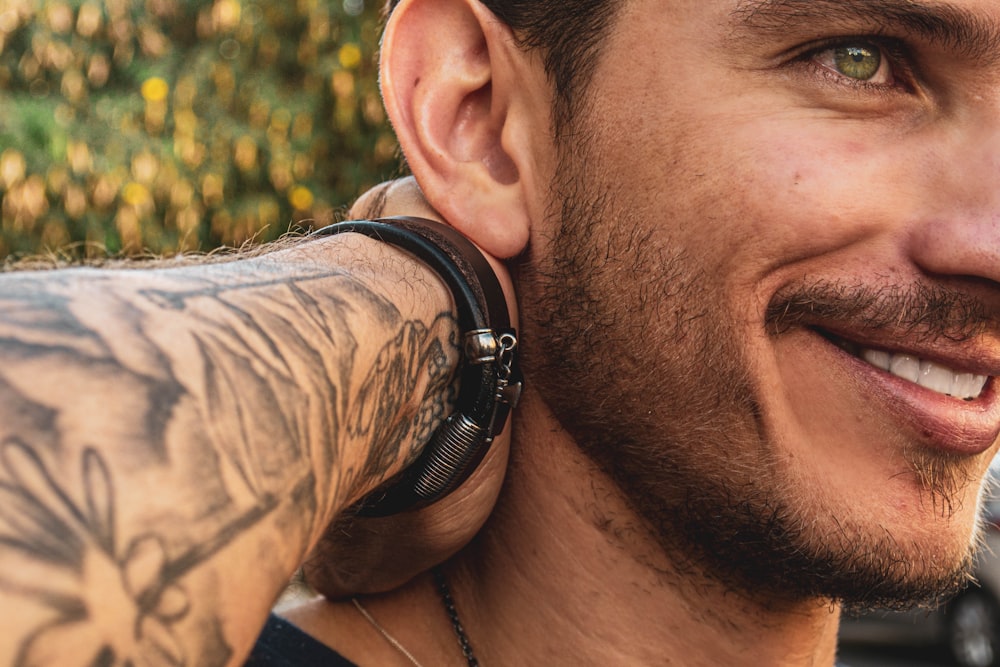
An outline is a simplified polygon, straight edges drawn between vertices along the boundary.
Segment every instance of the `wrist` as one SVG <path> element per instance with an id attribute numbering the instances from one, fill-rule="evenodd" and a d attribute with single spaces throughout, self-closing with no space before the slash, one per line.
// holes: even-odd
<path id="1" fill-rule="evenodd" d="M 365 498 L 359 509 L 362 514 L 382 516 L 429 504 L 447 495 L 471 474 L 491 446 L 495 436 L 503 430 L 510 409 L 520 396 L 521 380 L 516 361 L 517 332 L 511 327 L 506 299 L 497 275 L 484 255 L 467 239 L 447 225 L 427 219 L 411 217 L 395 217 L 382 219 L 350 221 L 328 226 L 313 233 L 322 236 L 350 233 L 359 233 L 406 250 L 425 263 L 441 278 L 452 294 L 457 314 L 463 359 L 460 376 L 461 389 L 456 400 L 457 408 L 435 430 L 419 460 L 398 479 Z"/>
<path id="2" fill-rule="evenodd" d="M 460 357 L 458 328 L 452 295 L 435 271 L 403 249 L 359 234 L 348 233 L 308 242 L 295 250 L 297 261 L 313 263 L 318 267 L 338 267 L 349 286 L 350 317 L 362 324 L 350 327 L 360 332 L 353 340 L 329 340 L 330 361 L 323 361 L 331 377 L 347 373 L 345 389 L 336 406 L 344 421 L 342 442 L 337 443 L 342 458 L 336 469 L 351 471 L 342 495 L 333 500 L 330 518 L 412 464 L 439 424 L 451 413 L 458 388 L 456 373 Z M 352 348 L 349 369 L 332 362 L 343 358 L 345 345 Z M 355 293 L 368 293 L 375 298 L 357 299 Z M 356 308 L 359 301 L 368 307 Z"/>

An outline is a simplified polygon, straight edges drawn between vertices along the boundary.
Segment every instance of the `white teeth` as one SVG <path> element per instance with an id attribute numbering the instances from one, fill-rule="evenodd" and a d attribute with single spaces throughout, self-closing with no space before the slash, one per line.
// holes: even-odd
<path id="1" fill-rule="evenodd" d="M 920 359 L 907 355 L 902 355 L 892 354 L 888 372 L 913 382 L 918 382 L 920 375 Z"/>
<path id="2" fill-rule="evenodd" d="M 930 362 L 922 361 L 920 364 L 920 375 L 918 379 L 918 384 L 943 394 L 953 394 L 953 386 L 957 377 L 957 374 L 944 367 Z"/>
<path id="3" fill-rule="evenodd" d="M 890 367 L 890 363 L 891 357 L 890 353 L 883 351 L 868 349 L 863 349 L 862 352 L 861 357 L 870 364 L 880 369 L 888 371 Z"/>
<path id="4" fill-rule="evenodd" d="M 892 354 L 885 351 L 862 348 L 859 355 L 865 361 L 875 367 L 939 393 L 968 400 L 978 397 L 984 389 L 988 376 L 957 372 L 936 363 L 921 360 L 914 356 L 903 354 Z"/>
<path id="5" fill-rule="evenodd" d="M 956 374 L 951 394 L 961 398 L 973 398 L 978 396 L 982 392 L 988 376 L 980 375 L 975 375 L 971 373 L 960 373 Z"/>

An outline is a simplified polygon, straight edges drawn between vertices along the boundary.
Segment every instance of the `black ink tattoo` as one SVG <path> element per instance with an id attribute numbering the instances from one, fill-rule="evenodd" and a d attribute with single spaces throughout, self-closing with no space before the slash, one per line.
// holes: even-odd
<path id="1" fill-rule="evenodd" d="M 212 564 L 225 551 L 264 525 L 261 570 L 267 573 L 269 549 L 305 549 L 304 537 L 318 533 L 313 522 L 359 479 L 376 479 L 413 461 L 454 400 L 454 371 L 458 358 L 457 325 L 450 311 L 424 321 L 407 321 L 389 299 L 338 270 L 296 272 L 265 260 L 172 273 L 76 271 L 0 277 L 0 596 L 29 610 L 16 619 L 14 665 L 159 665 L 223 664 L 239 649 L 226 639 L 223 608 L 203 587 L 226 576 Z M 371 443 L 362 471 L 345 469 L 340 463 L 348 440 Z"/>
<path id="2" fill-rule="evenodd" d="M 359 404 L 355 419 L 347 427 L 354 435 L 370 435 L 375 441 L 393 443 L 381 450 L 372 449 L 365 465 L 365 474 L 379 476 L 400 460 L 400 451 L 407 449 L 404 460 L 407 465 L 414 461 L 422 445 L 428 441 L 434 430 L 444 419 L 446 406 L 454 402 L 455 395 L 445 394 L 423 406 L 416 418 L 399 419 L 402 401 L 414 392 L 419 381 L 426 377 L 430 384 L 430 395 L 441 396 L 452 382 L 452 369 L 447 362 L 449 357 L 439 337 L 429 335 L 430 331 L 418 323 L 408 322 L 392 341 L 383 348 L 371 372 L 357 392 Z M 457 342 L 453 336 L 446 341 L 451 346 L 457 348 Z M 451 319 L 448 315 L 445 327 L 450 328 Z"/>
<path id="3" fill-rule="evenodd" d="M 173 634 L 172 627 L 190 608 L 189 598 L 173 577 L 164 576 L 168 565 L 164 544 L 153 534 L 138 534 L 122 546 L 116 532 L 114 487 L 104 460 L 95 449 L 84 450 L 80 472 L 84 498 L 75 501 L 58 485 L 37 454 L 22 442 L 9 440 L 0 445 L 0 466 L 9 482 L 0 483 L 0 543 L 8 553 L 5 562 L 11 564 L 10 552 L 33 561 L 25 566 L 34 572 L 41 563 L 53 569 L 52 576 L 29 583 L 8 567 L 0 575 L 0 589 L 33 596 L 54 611 L 53 619 L 26 638 L 14 664 L 18 665 L 109 664 L 142 664 L 147 656 L 157 656 L 161 665 L 185 665 L 185 651 Z M 127 603 L 128 615 L 116 627 L 99 623 L 102 608 L 109 599 Z"/>

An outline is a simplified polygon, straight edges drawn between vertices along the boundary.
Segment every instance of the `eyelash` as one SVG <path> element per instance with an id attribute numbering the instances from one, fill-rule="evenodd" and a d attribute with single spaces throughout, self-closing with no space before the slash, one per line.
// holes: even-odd
<path id="1" fill-rule="evenodd" d="M 816 74 L 822 76 L 837 85 L 844 86 L 860 92 L 886 94 L 897 92 L 914 93 L 917 87 L 912 55 L 906 45 L 900 40 L 883 36 L 864 35 L 855 37 L 841 37 L 810 45 L 801 53 L 794 58 L 793 62 L 806 66 Z M 892 74 L 893 82 L 889 84 L 875 83 L 850 77 L 839 73 L 821 64 L 817 60 L 820 55 L 827 51 L 840 47 L 861 45 L 870 46 L 878 50 Z"/>

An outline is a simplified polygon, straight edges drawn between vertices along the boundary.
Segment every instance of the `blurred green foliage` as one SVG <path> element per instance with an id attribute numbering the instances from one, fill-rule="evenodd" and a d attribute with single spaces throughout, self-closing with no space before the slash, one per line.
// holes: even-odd
<path id="1" fill-rule="evenodd" d="M 376 86 L 376 54 L 381 3 L 376 0 L 37 0 L 0 0 L 0 257 L 68 248 L 76 255 L 201 250 L 279 236 L 300 220 L 324 216 L 397 170 L 397 144 L 386 122 Z"/>

